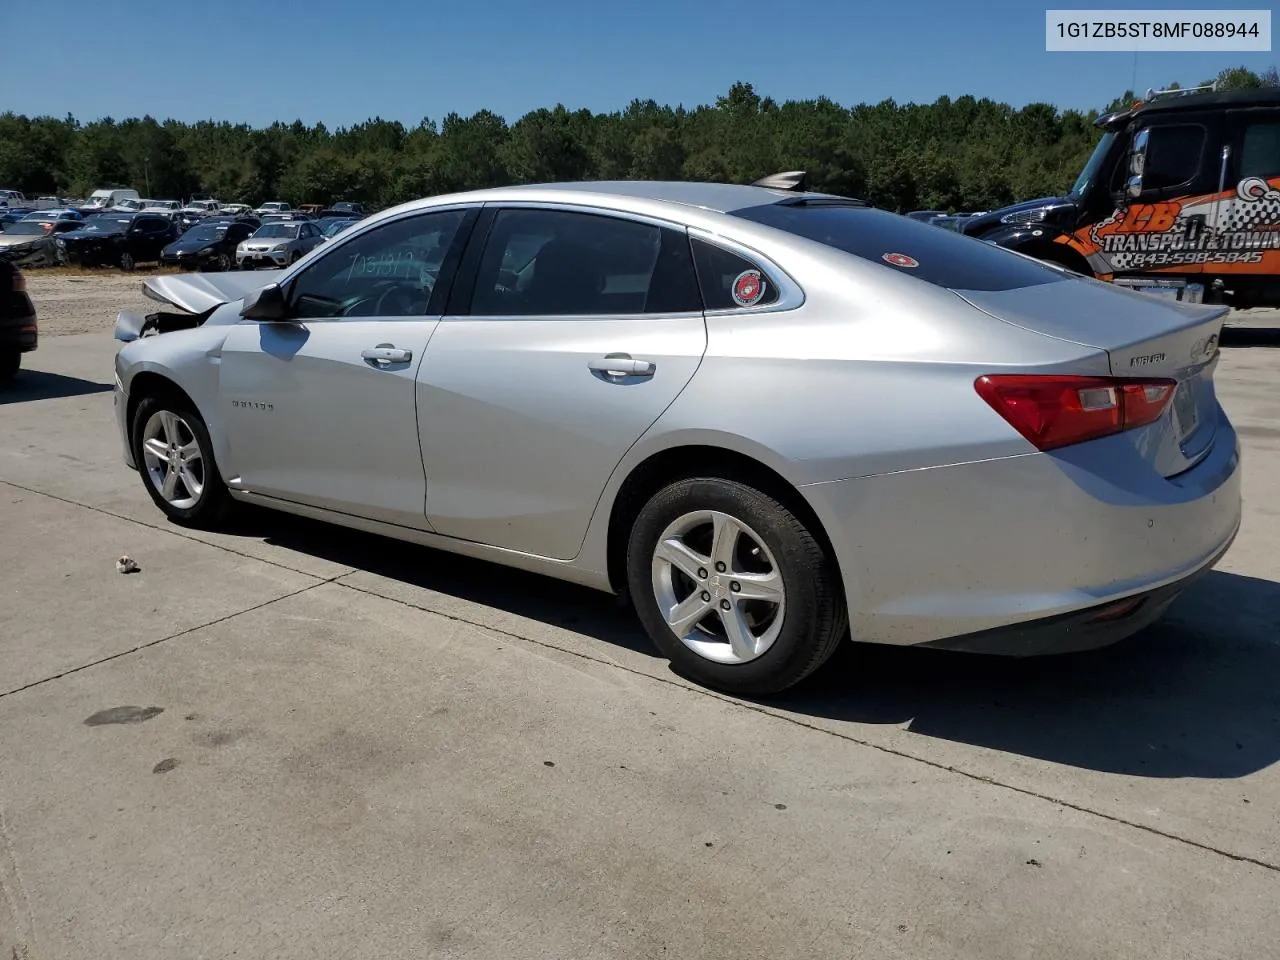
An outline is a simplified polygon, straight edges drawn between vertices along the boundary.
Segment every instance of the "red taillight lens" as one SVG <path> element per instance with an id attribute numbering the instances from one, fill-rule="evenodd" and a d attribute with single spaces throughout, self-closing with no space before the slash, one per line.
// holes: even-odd
<path id="1" fill-rule="evenodd" d="M 1120 378 L 1023 375 L 990 375 L 978 378 L 974 386 L 981 397 L 1022 435 L 1040 450 L 1048 450 L 1105 436 L 1151 423 L 1161 417 L 1173 394 L 1177 382 L 1166 379 L 1141 380 Z"/>

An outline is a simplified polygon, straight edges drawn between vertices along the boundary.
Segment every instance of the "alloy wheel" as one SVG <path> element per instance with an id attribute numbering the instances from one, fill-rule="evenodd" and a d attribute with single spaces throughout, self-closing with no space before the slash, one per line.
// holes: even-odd
<path id="1" fill-rule="evenodd" d="M 761 536 L 743 521 L 721 511 L 705 510 L 685 513 L 666 527 L 654 548 L 651 566 L 651 581 L 658 607 L 669 628 L 684 645 L 703 658 L 719 663 L 736 664 L 753 661 L 768 651 L 781 631 L 785 610 L 785 588 L 779 566 Z"/>
<path id="2" fill-rule="evenodd" d="M 204 459 L 197 439 L 190 425 L 182 416 L 167 410 L 159 410 L 150 416 L 143 427 L 142 448 L 145 469 L 150 483 L 163 499 L 174 508 L 189 509 L 197 504 L 204 490 L 206 477 Z"/>

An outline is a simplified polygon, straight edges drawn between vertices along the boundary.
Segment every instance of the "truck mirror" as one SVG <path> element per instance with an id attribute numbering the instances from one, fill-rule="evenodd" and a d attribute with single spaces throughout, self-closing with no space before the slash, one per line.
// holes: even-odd
<path id="1" fill-rule="evenodd" d="M 1149 138 L 1150 128 L 1144 128 L 1135 135 L 1130 148 L 1128 168 L 1130 176 L 1126 180 L 1126 193 L 1129 198 L 1136 198 L 1141 195 L 1143 188 L 1143 176 L 1145 168 L 1145 159 Z"/>

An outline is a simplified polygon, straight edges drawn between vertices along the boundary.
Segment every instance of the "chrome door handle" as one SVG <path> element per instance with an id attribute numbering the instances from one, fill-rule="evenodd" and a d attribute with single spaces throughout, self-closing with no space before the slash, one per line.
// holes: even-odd
<path id="1" fill-rule="evenodd" d="M 363 350 L 361 355 L 364 360 L 380 363 L 392 362 L 396 363 L 407 362 L 412 359 L 412 351 L 387 345 L 379 345 L 379 346 Z"/>
<path id="2" fill-rule="evenodd" d="M 625 354 L 613 354 L 602 358 L 594 358 L 588 361 L 588 368 L 593 371 L 612 376 L 639 376 L 646 377 L 651 376 L 655 373 L 656 365 L 652 362 L 644 360 L 636 360 Z"/>

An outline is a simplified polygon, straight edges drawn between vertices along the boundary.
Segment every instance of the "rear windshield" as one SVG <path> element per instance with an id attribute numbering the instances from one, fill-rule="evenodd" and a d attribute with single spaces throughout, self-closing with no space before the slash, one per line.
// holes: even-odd
<path id="1" fill-rule="evenodd" d="M 1065 279 L 1060 273 L 988 243 L 898 215 L 871 208 L 839 205 L 813 205 L 799 206 L 777 203 L 735 210 L 733 215 L 815 241 L 948 289 L 998 291 L 1049 283 Z"/>

